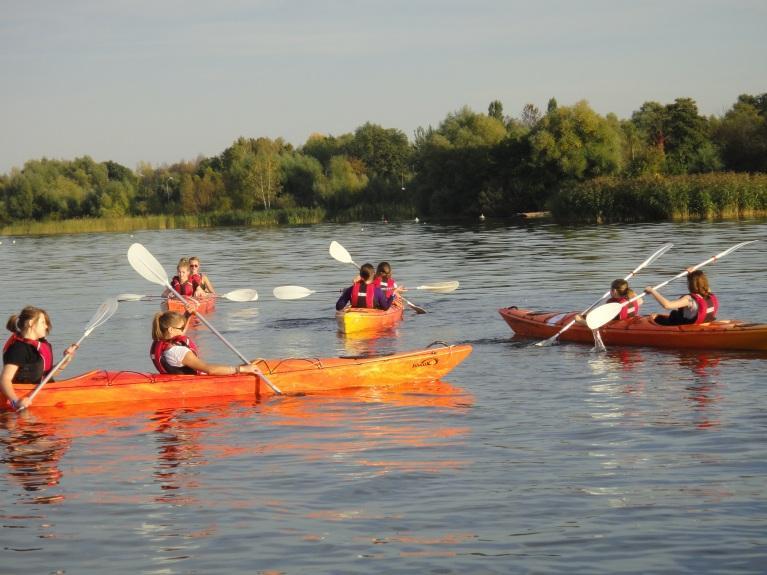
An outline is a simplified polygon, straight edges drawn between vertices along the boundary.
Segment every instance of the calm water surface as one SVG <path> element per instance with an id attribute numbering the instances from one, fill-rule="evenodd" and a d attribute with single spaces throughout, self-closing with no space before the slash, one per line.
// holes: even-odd
<path id="1" fill-rule="evenodd" d="M 180 255 L 199 255 L 220 292 L 248 286 L 260 290 L 257 303 L 222 302 L 209 319 L 247 356 L 268 357 L 377 354 L 423 347 L 436 340 L 473 343 L 475 353 L 441 384 L 376 392 L 250 400 L 108 406 L 87 412 L 0 414 L 0 573 L 269 573 L 764 573 L 767 569 L 767 458 L 764 378 L 767 356 L 732 353 L 695 353 L 619 347 L 595 355 L 587 345 L 523 348 L 496 311 L 507 305 L 554 310 L 582 309 L 666 241 L 676 246 L 634 281 L 634 287 L 658 283 L 742 240 L 767 240 L 766 221 L 563 228 L 546 224 L 460 227 L 410 223 L 321 226 L 259 230 L 173 231 L 0 239 L 2 319 L 31 303 L 51 312 L 56 355 L 79 336 L 101 300 L 119 292 L 156 293 L 126 262 L 129 244 L 140 240 L 171 272 Z M 399 282 L 412 286 L 436 280 L 459 279 L 460 290 L 442 295 L 411 291 L 407 296 L 430 313 L 408 316 L 395 332 L 376 340 L 350 340 L 336 334 L 332 308 L 339 287 L 350 283 L 355 270 L 331 259 L 327 250 L 332 239 L 342 242 L 358 263 L 390 259 Z M 122 303 L 116 315 L 84 342 L 69 375 L 96 368 L 151 371 L 148 355 L 150 321 L 156 303 Z M 706 269 L 722 303 L 720 316 L 766 321 L 764 243 L 748 246 Z M 205 330 L 196 331 L 203 354 L 214 361 L 232 363 L 233 355 Z M 270 289 L 283 284 L 300 284 L 320 292 L 304 301 L 275 301 Z M 685 290 L 681 281 L 666 288 L 669 295 Z"/>

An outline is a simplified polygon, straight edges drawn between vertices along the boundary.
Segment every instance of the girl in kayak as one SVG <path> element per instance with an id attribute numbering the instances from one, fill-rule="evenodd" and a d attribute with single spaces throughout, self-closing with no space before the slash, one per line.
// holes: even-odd
<path id="1" fill-rule="evenodd" d="M 610 296 L 605 303 L 623 303 L 633 298 L 636 294 L 629 286 L 628 282 L 624 279 L 618 278 L 611 283 L 610 292 Z M 639 310 L 643 302 L 641 298 L 628 305 L 622 307 L 619 313 L 612 321 L 628 319 L 632 317 L 639 317 Z M 575 317 L 575 322 L 582 325 L 586 324 L 585 318 L 578 313 Z"/>
<path id="2" fill-rule="evenodd" d="M 193 280 L 191 274 L 190 261 L 186 258 L 181 258 L 177 266 L 177 275 L 172 278 L 171 285 L 176 292 L 185 297 L 193 297 L 196 293 L 199 286 Z M 167 297 L 173 293 L 167 287 L 163 293 L 163 297 Z"/>
<path id="3" fill-rule="evenodd" d="M 150 356 L 155 366 L 160 373 L 180 374 L 198 374 L 225 375 L 245 373 L 253 374 L 257 373 L 255 366 L 249 363 L 233 366 L 207 363 L 200 358 L 197 353 L 197 347 L 191 339 L 184 335 L 188 318 L 178 312 L 168 311 L 157 313 L 154 317 L 152 327 L 152 336 L 153 342 L 150 349 Z"/>
<path id="4" fill-rule="evenodd" d="M 669 315 L 652 315 L 653 320 L 660 325 L 698 324 L 713 321 L 718 310 L 718 299 L 710 290 L 707 278 L 704 272 L 698 270 L 692 271 L 688 270 L 687 280 L 689 293 L 673 301 L 669 300 L 652 287 L 646 287 L 645 292 L 650 294 L 666 309 L 671 311 Z"/>
<path id="5" fill-rule="evenodd" d="M 197 288 L 194 295 L 200 297 L 210 294 L 215 294 L 215 290 L 212 283 L 206 274 L 202 273 L 200 266 L 200 261 L 198 257 L 192 255 L 189 259 L 190 270 L 191 274 L 190 278 L 192 282 L 197 284 Z"/>
<path id="6" fill-rule="evenodd" d="M 384 310 L 388 310 L 392 304 L 396 296 L 402 289 L 398 287 L 394 288 L 391 296 L 386 296 L 382 289 L 374 286 L 374 269 L 371 263 L 364 263 L 360 269 L 359 276 L 351 286 L 345 289 L 336 304 L 336 310 L 340 311 L 350 304 L 352 308 L 372 308 Z"/>
<path id="7" fill-rule="evenodd" d="M 374 281 L 374 286 L 383 290 L 385 297 L 390 297 L 398 286 L 392 275 L 390 263 L 384 261 L 379 263 L 376 269 Z"/>
<path id="8" fill-rule="evenodd" d="M 52 347 L 46 338 L 52 326 L 49 316 L 43 309 L 27 306 L 17 315 L 10 315 L 6 327 L 12 334 L 3 347 L 3 368 L 0 377 L 0 390 L 14 409 L 25 408 L 29 405 L 28 397 L 19 400 L 13 388 L 13 383 L 39 383 L 53 370 L 53 356 Z M 65 359 L 59 369 L 66 367 L 78 347 L 73 343 L 64 351 Z"/>
<path id="9" fill-rule="evenodd" d="M 610 292 L 610 297 L 605 303 L 623 303 L 628 301 L 636 296 L 635 292 L 630 288 L 628 282 L 624 279 L 617 279 L 612 282 Z M 640 308 L 643 302 L 642 298 L 639 299 L 629 304 L 622 307 L 620 312 L 615 319 L 626 319 L 640 316 Z"/>

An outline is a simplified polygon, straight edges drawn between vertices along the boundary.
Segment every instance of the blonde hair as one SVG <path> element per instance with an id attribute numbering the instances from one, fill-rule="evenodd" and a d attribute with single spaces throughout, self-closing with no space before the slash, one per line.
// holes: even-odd
<path id="1" fill-rule="evenodd" d="M 47 331 L 49 333 L 52 326 L 51 320 L 45 310 L 32 306 L 25 306 L 18 315 L 15 314 L 10 316 L 7 322 L 6 327 L 9 331 L 21 336 L 21 334 L 27 326 L 38 319 L 41 314 L 45 317 L 48 328 Z"/>
<path id="2" fill-rule="evenodd" d="M 184 257 L 179 260 L 179 261 L 177 265 L 177 270 L 185 268 L 189 270 L 190 268 L 190 260 Z"/>
<path id="3" fill-rule="evenodd" d="M 152 339 L 155 341 L 160 341 L 169 339 L 168 334 L 168 329 L 172 327 L 178 327 L 180 323 L 183 327 L 186 323 L 186 319 L 184 315 L 174 311 L 167 311 L 163 312 L 159 312 L 154 316 L 152 324 Z"/>

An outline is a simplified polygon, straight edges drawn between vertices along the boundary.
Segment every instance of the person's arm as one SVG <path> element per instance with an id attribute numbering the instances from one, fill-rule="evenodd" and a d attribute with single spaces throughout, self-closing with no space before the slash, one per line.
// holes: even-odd
<path id="1" fill-rule="evenodd" d="M 28 397 L 19 400 L 13 387 L 13 380 L 19 368 L 18 365 L 11 363 L 6 363 L 3 367 L 2 373 L 0 373 L 0 390 L 5 397 L 9 400 L 15 409 L 24 408 L 28 407 L 30 403 Z"/>
<path id="2" fill-rule="evenodd" d="M 336 303 L 336 310 L 339 311 L 343 309 L 350 302 L 351 294 L 351 287 L 344 290 L 339 298 Z"/>
<path id="3" fill-rule="evenodd" d="M 386 296 L 383 290 L 379 288 L 375 288 L 374 295 L 375 307 L 384 311 L 389 309 L 397 295 L 398 291 L 395 289 L 391 296 L 387 297 Z"/>
<path id="4" fill-rule="evenodd" d="M 202 282 L 201 282 L 203 289 L 207 292 L 211 294 L 215 294 L 215 290 L 212 283 L 207 275 L 203 274 L 202 277 Z"/>
<path id="5" fill-rule="evenodd" d="M 691 299 L 689 295 L 685 295 L 675 300 L 669 300 L 659 292 L 652 287 L 645 287 L 645 292 L 651 294 L 665 310 L 673 310 L 688 307 L 690 304 Z"/>
<path id="6" fill-rule="evenodd" d="M 74 355 L 76 351 L 79 347 L 77 344 L 72 344 L 66 348 L 63 354 L 65 360 L 61 364 L 59 368 L 54 375 L 59 373 L 68 366 Z"/>
<path id="7" fill-rule="evenodd" d="M 230 375 L 242 373 L 256 374 L 256 370 L 255 366 L 249 363 L 238 365 L 208 364 L 201 359 L 190 349 L 184 356 L 182 362 L 184 366 L 212 375 Z"/>

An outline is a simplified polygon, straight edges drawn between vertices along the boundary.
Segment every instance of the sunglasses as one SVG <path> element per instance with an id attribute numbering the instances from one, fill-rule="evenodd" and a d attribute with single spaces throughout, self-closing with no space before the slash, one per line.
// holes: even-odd
<path id="1" fill-rule="evenodd" d="M 190 268 L 199 268 L 199 264 L 190 264 Z"/>

